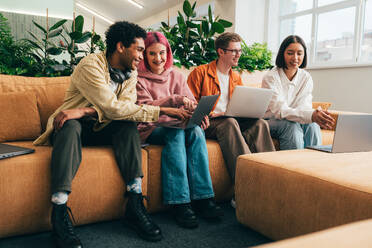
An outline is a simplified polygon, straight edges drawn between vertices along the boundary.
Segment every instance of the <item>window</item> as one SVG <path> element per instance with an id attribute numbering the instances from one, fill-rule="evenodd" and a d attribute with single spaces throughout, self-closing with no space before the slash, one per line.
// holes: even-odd
<path id="1" fill-rule="evenodd" d="M 318 6 L 322 6 L 329 5 L 335 3 L 343 1 L 341 0 L 318 0 Z"/>
<path id="2" fill-rule="evenodd" d="M 370 61 L 372 61 L 372 0 L 368 0 L 366 3 L 365 11 L 364 24 L 364 28 L 362 44 L 361 49 L 361 61 L 365 62 Z"/>
<path id="3" fill-rule="evenodd" d="M 355 7 L 351 7 L 319 14 L 318 18 L 316 46 L 315 51 L 315 62 L 340 61 L 352 61 L 353 57 L 353 43 L 355 35 L 354 34 Z"/>
<path id="4" fill-rule="evenodd" d="M 294 1 L 292 0 L 281 0 L 280 3 L 280 15 L 285 15 L 294 13 L 312 8 L 312 1 L 306 0 L 297 0 L 294 4 Z"/>
<path id="5" fill-rule="evenodd" d="M 311 29 L 307 28 L 312 26 L 312 16 L 310 15 L 305 15 L 297 17 L 283 20 L 280 24 L 280 41 L 284 40 L 289 34 L 296 34 L 303 38 L 306 43 L 308 47 L 311 43 Z"/>
<path id="6" fill-rule="evenodd" d="M 306 43 L 308 51 L 308 66 L 330 66 L 372 63 L 372 0 L 270 0 L 267 38 L 270 49 L 276 54 L 282 40 L 289 35 L 294 34 L 298 35 L 303 38 Z"/>

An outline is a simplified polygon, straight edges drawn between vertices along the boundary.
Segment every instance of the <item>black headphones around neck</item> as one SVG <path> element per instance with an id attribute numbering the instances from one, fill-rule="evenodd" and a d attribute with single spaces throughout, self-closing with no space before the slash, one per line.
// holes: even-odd
<path id="1" fill-rule="evenodd" d="M 110 64 L 109 63 L 108 67 L 110 75 L 111 80 L 112 80 L 117 83 L 122 83 L 126 80 L 128 80 L 131 76 L 131 70 L 129 69 L 127 69 L 124 71 L 121 70 L 116 68 L 112 68 Z"/>

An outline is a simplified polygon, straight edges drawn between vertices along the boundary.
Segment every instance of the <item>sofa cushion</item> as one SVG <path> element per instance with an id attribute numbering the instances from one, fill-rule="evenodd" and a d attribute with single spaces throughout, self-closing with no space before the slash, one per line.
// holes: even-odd
<path id="1" fill-rule="evenodd" d="M 51 190 L 50 166 L 52 147 L 48 146 L 33 146 L 31 141 L 8 142 L 8 144 L 26 147 L 35 149 L 35 153 L 4 159 L 0 162 L 0 238 L 23 234 L 51 230 L 50 221 L 51 205 L 50 200 Z M 122 178 L 111 146 L 92 146 L 82 148 L 82 161 L 78 171 L 72 183 L 72 191 L 70 195 L 68 204 L 72 211 L 77 225 L 85 224 L 99 221 L 116 219 L 123 216 L 125 207 L 124 189 L 125 183 Z M 143 181 L 147 182 L 147 152 L 142 149 L 142 166 L 144 173 Z M 142 186 L 143 194 L 147 193 L 147 185 L 143 182 Z"/>
<path id="2" fill-rule="evenodd" d="M 4 94 L 0 94 L 0 108 L 2 112 L 0 116 L 0 142 L 6 141 L 21 140 L 32 140 L 39 136 L 41 132 L 41 128 L 39 112 L 38 112 L 36 96 L 34 92 L 25 92 L 17 92 Z"/>
<path id="3" fill-rule="evenodd" d="M 34 91 L 36 95 L 37 99 L 37 104 L 39 109 L 42 131 L 45 130 L 46 124 L 49 117 L 63 102 L 64 96 L 70 82 L 70 77 L 28 77 L 8 75 L 0 75 L 0 93 L 20 92 L 27 91 Z"/>
<path id="4" fill-rule="evenodd" d="M 372 218 L 372 152 L 342 153 L 329 153 L 305 149 L 299 150 L 283 151 L 243 155 L 238 158 L 237 165 L 235 191 L 236 207 L 236 213 L 238 221 L 246 225 L 272 239 L 282 239 L 321 230 L 335 226 L 369 218 Z"/>
<path id="5" fill-rule="evenodd" d="M 294 238 L 263 245 L 255 246 L 255 248 L 299 248 L 297 247 L 306 248 L 311 248 L 315 247 L 320 248 L 327 248 L 331 247 L 344 248 L 356 247 L 361 248 L 366 248 L 371 247 L 372 241 L 372 219 L 362 221 L 354 222 L 350 224 L 340 226 L 309 234 L 300 236 Z"/>

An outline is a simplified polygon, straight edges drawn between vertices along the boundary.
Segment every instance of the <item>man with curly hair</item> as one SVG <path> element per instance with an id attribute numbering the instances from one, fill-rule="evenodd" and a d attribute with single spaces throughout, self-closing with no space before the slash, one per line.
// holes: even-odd
<path id="1" fill-rule="evenodd" d="M 141 187 L 142 171 L 142 163 L 140 140 L 137 129 L 136 122 L 153 122 L 158 120 L 159 115 L 163 114 L 183 120 L 189 117 L 189 113 L 181 109 L 144 105 L 136 105 L 137 66 L 143 58 L 144 44 L 146 33 L 141 27 L 132 23 L 121 21 L 110 26 L 106 33 L 107 51 L 99 54 L 91 54 L 81 60 L 75 69 L 71 77 L 71 82 L 63 103 L 48 120 L 47 129 L 33 144 L 40 145 L 46 145 L 51 143 L 53 147 L 51 162 L 52 194 L 51 199 L 53 206 L 51 220 L 53 228 L 53 237 L 58 247 L 68 247 L 75 248 L 82 247 L 81 241 L 75 233 L 68 212 L 67 202 L 68 196 L 71 191 L 71 183 L 79 167 L 82 158 L 82 146 L 89 145 L 112 145 L 118 167 L 126 184 L 126 195 L 128 199 L 125 215 L 125 220 L 143 238 L 150 241 L 157 241 L 162 238 L 161 231 L 148 214 L 143 204 L 143 199 Z"/>

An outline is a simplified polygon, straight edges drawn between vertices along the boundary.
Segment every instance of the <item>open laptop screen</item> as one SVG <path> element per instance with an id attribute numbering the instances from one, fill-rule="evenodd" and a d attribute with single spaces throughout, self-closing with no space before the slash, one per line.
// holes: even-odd
<path id="1" fill-rule="evenodd" d="M 312 146 L 308 148 L 334 153 L 353 152 L 372 151 L 372 114 L 340 114 L 338 117 L 337 123 L 334 136 L 333 144 L 331 148 L 326 146 Z"/>

